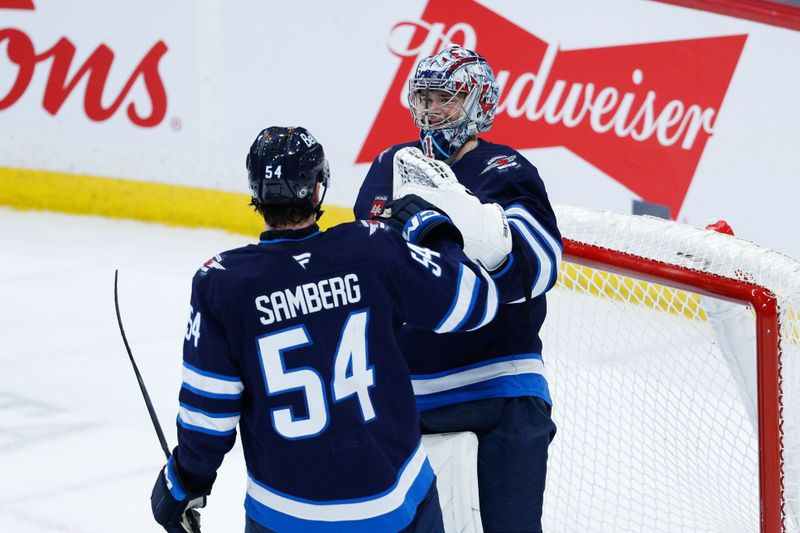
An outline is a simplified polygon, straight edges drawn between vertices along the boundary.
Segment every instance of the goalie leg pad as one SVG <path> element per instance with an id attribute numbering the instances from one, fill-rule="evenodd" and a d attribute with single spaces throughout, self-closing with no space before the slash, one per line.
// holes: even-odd
<path id="1" fill-rule="evenodd" d="M 483 529 L 481 524 L 477 472 L 478 439 L 472 431 L 455 433 L 423 435 L 423 443 L 437 478 L 437 487 L 446 532 L 481 533 Z"/>

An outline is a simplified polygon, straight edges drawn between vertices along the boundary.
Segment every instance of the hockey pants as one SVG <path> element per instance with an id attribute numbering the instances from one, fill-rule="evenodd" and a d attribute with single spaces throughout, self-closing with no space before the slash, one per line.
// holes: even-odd
<path id="1" fill-rule="evenodd" d="M 465 431 L 473 431 L 478 437 L 478 477 L 482 524 L 486 533 L 537 533 L 542 530 L 541 519 L 548 453 L 548 447 L 557 430 L 550 416 L 552 407 L 544 400 L 534 397 L 495 398 L 448 406 L 420 413 L 422 432 L 426 434 Z"/>

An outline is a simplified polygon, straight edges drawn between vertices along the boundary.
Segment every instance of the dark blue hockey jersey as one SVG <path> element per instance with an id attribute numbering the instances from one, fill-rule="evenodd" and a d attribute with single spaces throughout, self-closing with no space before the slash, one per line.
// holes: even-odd
<path id="1" fill-rule="evenodd" d="M 487 273 L 470 262 L 455 244 L 444 244 L 438 252 L 406 243 L 399 235 L 379 222 L 358 221 L 320 232 L 316 225 L 300 231 L 265 232 L 260 243 L 225 252 L 204 263 L 193 279 L 190 317 L 185 335 L 183 380 L 178 421 L 179 444 L 174 455 L 181 473 L 198 484 L 213 478 L 225 454 L 233 445 L 238 424 L 249 476 L 245 507 L 248 517 L 276 531 L 337 531 L 360 532 L 397 531 L 410 524 L 418 505 L 433 483 L 434 475 L 420 440 L 416 408 L 408 369 L 395 340 L 396 325 L 403 322 L 443 333 L 477 328 L 491 321 L 498 307 L 496 287 Z"/>
<path id="2" fill-rule="evenodd" d="M 496 202 L 504 208 L 512 228 L 513 246 L 511 256 L 505 267 L 492 276 L 503 294 L 508 286 L 517 289 L 522 297 L 527 286 L 531 299 L 526 303 L 521 300 L 509 305 L 501 305 L 495 320 L 481 331 L 436 335 L 407 323 L 398 334 L 398 342 L 409 363 L 414 391 L 420 411 L 463 402 L 495 397 L 537 396 L 551 403 L 542 357 L 542 344 L 538 334 L 546 314 L 545 293 L 555 284 L 562 255 L 562 245 L 556 219 L 537 169 L 519 153 L 509 147 L 481 140 L 477 146 L 451 167 L 460 183 L 469 189 L 483 202 Z M 381 154 L 373 163 L 361 187 L 354 209 L 355 218 L 369 218 L 379 213 L 392 195 L 393 155 L 406 145 L 420 147 L 419 141 L 394 146 Z"/>

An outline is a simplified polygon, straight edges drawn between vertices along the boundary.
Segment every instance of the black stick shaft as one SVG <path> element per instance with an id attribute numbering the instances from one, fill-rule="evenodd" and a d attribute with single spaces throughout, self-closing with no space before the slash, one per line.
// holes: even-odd
<path id="1" fill-rule="evenodd" d="M 156 414 L 142 377 L 135 361 L 126 336 L 121 318 L 118 294 L 118 270 L 115 270 L 114 289 L 114 297 L 116 313 L 119 328 L 124 344 L 135 374 L 146 405 L 160 444 L 168 461 L 171 455 L 167 442 Z M 201 533 L 200 526 L 195 517 L 193 512 L 189 511 L 187 517 L 192 533 Z"/>
<path id="2" fill-rule="evenodd" d="M 115 306 L 117 319 L 121 335 L 128 355 L 135 374 L 149 414 L 160 443 L 162 450 L 168 460 L 171 454 L 160 424 L 150 398 L 142 377 L 132 354 L 124 329 L 121 317 L 118 296 L 118 270 L 115 270 L 114 291 Z"/>

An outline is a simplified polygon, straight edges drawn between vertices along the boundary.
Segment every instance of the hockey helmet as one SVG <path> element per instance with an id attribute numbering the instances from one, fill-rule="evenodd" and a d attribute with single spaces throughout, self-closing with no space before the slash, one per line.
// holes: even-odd
<path id="1" fill-rule="evenodd" d="M 489 130 L 492 126 L 499 97 L 499 89 L 493 72 L 487 61 L 475 52 L 453 44 L 434 55 L 422 59 L 409 83 L 408 100 L 410 110 L 416 126 L 420 129 L 420 136 L 426 155 L 440 159 L 448 159 L 462 146 L 470 136 Z M 434 101 L 432 91 L 439 91 L 438 98 L 446 94 L 447 102 L 439 100 L 437 105 L 433 105 Z M 448 109 L 448 114 L 442 114 L 440 109 Z"/>
<path id="2" fill-rule="evenodd" d="M 252 194 L 254 205 L 302 205 L 312 202 L 316 183 L 320 183 L 327 189 L 330 175 L 329 168 L 322 145 L 303 127 L 282 127 L 274 126 L 265 129 L 260 132 L 251 146 L 246 161 L 249 184 Z"/>

